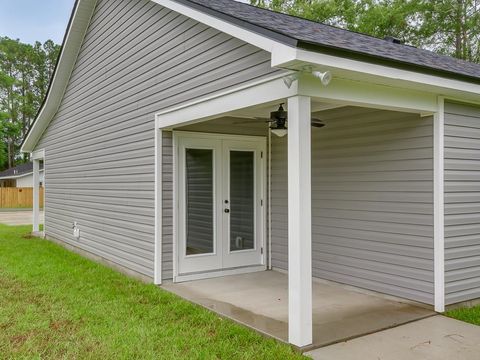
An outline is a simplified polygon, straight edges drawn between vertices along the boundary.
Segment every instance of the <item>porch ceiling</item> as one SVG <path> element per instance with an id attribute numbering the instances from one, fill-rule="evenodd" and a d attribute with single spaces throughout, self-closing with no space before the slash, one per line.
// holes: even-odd
<path id="1" fill-rule="evenodd" d="M 288 105 L 286 101 L 283 104 L 281 99 L 277 101 L 263 104 L 242 109 L 220 116 L 216 118 L 185 125 L 173 128 L 176 130 L 208 132 L 242 134 L 262 136 L 267 136 L 269 124 L 266 122 L 270 117 L 270 113 L 278 110 L 280 103 L 288 112 Z M 343 107 L 347 107 L 347 105 L 328 103 L 312 99 L 312 117 L 320 117 L 322 112 L 327 112 L 331 110 Z"/>
<path id="2" fill-rule="evenodd" d="M 167 290 L 274 338 L 288 342 L 288 275 L 275 271 L 265 271 L 254 273 L 230 276 L 175 284 L 166 284 L 161 287 Z M 313 344 L 307 348 L 315 348 L 342 341 L 406 323 L 433 315 L 433 311 L 406 302 L 402 302 L 371 294 L 358 290 L 348 289 L 344 286 L 331 283 L 313 282 Z"/>

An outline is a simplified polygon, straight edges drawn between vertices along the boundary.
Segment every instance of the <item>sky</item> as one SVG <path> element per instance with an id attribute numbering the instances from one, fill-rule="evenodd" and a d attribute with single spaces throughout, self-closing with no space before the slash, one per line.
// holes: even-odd
<path id="1" fill-rule="evenodd" d="M 56 44 L 61 44 L 75 0 L 0 0 L 0 36 L 5 36 L 15 39 L 19 39 L 23 42 L 32 44 L 36 41 L 44 42 L 49 39 L 53 40 Z M 248 3 L 248 0 L 236 0 L 238 1 Z"/>
<path id="2" fill-rule="evenodd" d="M 50 38 L 59 45 L 62 41 L 75 0 L 0 0 L 0 36 L 6 36 L 27 43 L 33 43 L 36 41 L 44 42 Z"/>

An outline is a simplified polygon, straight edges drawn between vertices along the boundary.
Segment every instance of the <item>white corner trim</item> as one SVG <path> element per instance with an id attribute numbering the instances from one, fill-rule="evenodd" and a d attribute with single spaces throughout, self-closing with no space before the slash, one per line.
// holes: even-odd
<path id="1" fill-rule="evenodd" d="M 163 217 L 162 219 L 163 211 L 163 206 L 162 202 L 163 196 L 162 192 L 163 188 L 162 176 L 163 162 L 163 134 L 162 130 L 155 127 L 155 163 L 154 167 L 155 175 L 155 190 L 154 194 L 155 202 L 155 232 L 154 255 L 154 284 L 158 285 L 162 284 L 162 237 Z"/>
<path id="2" fill-rule="evenodd" d="M 286 98 L 297 94 L 297 85 L 295 84 L 289 89 L 284 85 L 283 78 L 287 73 L 282 73 L 254 82 L 249 83 L 239 87 L 222 92 L 171 108 L 164 109 L 156 114 L 156 126 L 159 128 L 168 129 L 177 126 L 183 126 L 195 122 L 203 121 L 229 113 L 236 110 Z"/>
<path id="3" fill-rule="evenodd" d="M 158 4 L 176 12 L 182 14 L 208 26 L 212 27 L 229 35 L 238 39 L 242 40 L 268 52 L 272 52 L 274 49 L 279 52 L 286 51 L 293 48 L 272 39 L 219 18 L 175 1 L 169 0 L 151 0 Z"/>
<path id="4" fill-rule="evenodd" d="M 434 116 L 434 299 L 435 311 L 440 312 L 445 312 L 445 263 L 444 224 L 444 97 L 438 97 L 438 109 Z"/>
<path id="5" fill-rule="evenodd" d="M 178 237 L 178 231 L 179 221 L 178 210 L 179 206 L 178 201 L 178 183 L 179 179 L 178 176 L 179 170 L 177 165 L 178 159 L 178 145 L 177 136 L 172 131 L 172 177 L 173 181 L 172 190 L 172 199 L 173 203 L 172 216 L 173 217 L 172 222 L 173 226 L 172 233 L 173 242 L 172 240 L 172 257 L 173 265 L 172 263 L 173 271 L 173 283 L 177 282 L 178 272 L 178 253 L 177 249 L 179 240 Z"/>

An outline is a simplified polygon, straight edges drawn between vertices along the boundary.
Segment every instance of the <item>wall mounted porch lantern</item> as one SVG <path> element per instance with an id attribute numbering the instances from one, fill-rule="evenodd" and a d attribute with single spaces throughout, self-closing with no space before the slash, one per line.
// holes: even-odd
<path id="1" fill-rule="evenodd" d="M 283 105 L 284 104 L 280 104 L 279 108 L 277 111 L 271 112 L 270 117 L 271 124 L 270 127 L 272 133 L 279 137 L 284 137 L 287 133 L 287 129 L 286 124 L 288 116 L 288 113 L 284 110 Z"/>

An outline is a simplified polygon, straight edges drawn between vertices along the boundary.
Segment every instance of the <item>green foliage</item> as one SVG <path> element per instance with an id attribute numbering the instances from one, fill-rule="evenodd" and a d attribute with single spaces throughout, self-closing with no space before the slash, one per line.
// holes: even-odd
<path id="1" fill-rule="evenodd" d="M 46 94 L 50 78 L 53 72 L 60 48 L 50 40 L 42 44 L 38 42 L 33 45 L 22 43 L 18 40 L 10 39 L 6 37 L 0 37 L 0 137 L 1 141 L 0 150 L 0 169 L 13 166 L 23 160 L 19 153 L 19 147 L 23 138 L 36 115 Z"/>
<path id="2" fill-rule="evenodd" d="M 449 317 L 476 325 L 480 325 L 480 306 L 476 305 L 478 306 L 467 308 L 460 308 L 453 310 L 448 311 L 446 314 Z"/>
<path id="3" fill-rule="evenodd" d="M 475 0 L 330 0 L 251 0 L 251 4 L 294 15 L 382 38 L 386 36 L 392 36 L 400 39 L 410 45 L 421 47 L 474 62 L 480 62 L 480 1 Z"/>
<path id="4" fill-rule="evenodd" d="M 0 224 L 0 359 L 240 359 L 306 359 L 293 351 L 291 347 L 264 336 L 184 300 L 153 285 L 133 280 L 110 269 L 74 254 L 55 244 L 28 236 L 29 227 L 10 227 Z"/>
<path id="5" fill-rule="evenodd" d="M 476 0 L 438 0 L 426 2 L 425 20 L 422 27 L 423 35 L 432 49 L 441 53 L 451 55 L 468 61 L 480 63 L 480 1 Z"/>

